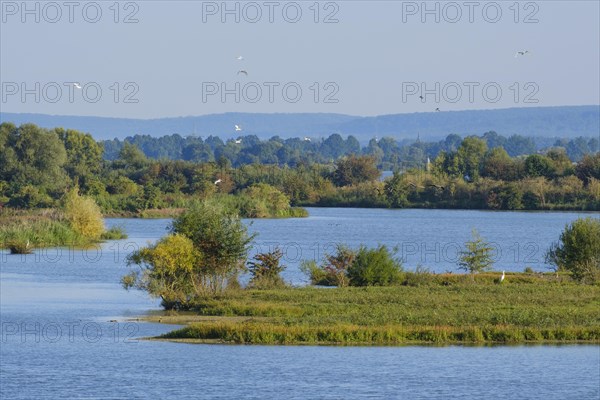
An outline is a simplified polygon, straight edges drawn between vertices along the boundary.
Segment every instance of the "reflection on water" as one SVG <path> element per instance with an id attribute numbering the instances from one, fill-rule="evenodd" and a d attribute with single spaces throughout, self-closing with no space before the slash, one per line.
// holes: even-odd
<path id="1" fill-rule="evenodd" d="M 473 347 L 353 347 L 192 345 L 139 340 L 171 330 L 172 326 L 139 322 L 132 318 L 159 308 L 158 301 L 138 292 L 126 292 L 119 285 L 119 278 L 126 273 L 125 257 L 131 250 L 164 236 L 168 220 L 112 220 L 108 225 L 123 225 L 130 237 L 125 241 L 103 243 L 98 249 L 38 251 L 25 257 L 0 254 L 0 318 L 2 326 L 0 357 L 0 398 L 237 398 L 409 398 L 413 399 L 498 398 L 593 399 L 599 396 L 600 346 Z M 329 243 L 343 242 L 352 245 L 381 243 L 399 247 L 405 254 L 407 267 L 413 267 L 423 257 L 430 268 L 440 271 L 456 267 L 442 258 L 436 260 L 436 243 L 465 242 L 474 226 L 484 237 L 503 246 L 503 257 L 509 257 L 502 268 L 520 270 L 526 264 L 523 253 L 515 263 L 510 245 L 533 243 L 539 247 L 538 255 L 557 237 L 564 224 L 579 216 L 573 213 L 498 213 L 463 211 L 312 209 L 308 219 L 254 221 L 250 229 L 260 233 L 256 243 L 263 250 L 276 242 L 287 250 L 288 264 L 285 278 L 297 284 L 306 281 L 297 269 L 298 259 L 322 256 Z M 543 263 L 531 265 L 543 270 Z"/>

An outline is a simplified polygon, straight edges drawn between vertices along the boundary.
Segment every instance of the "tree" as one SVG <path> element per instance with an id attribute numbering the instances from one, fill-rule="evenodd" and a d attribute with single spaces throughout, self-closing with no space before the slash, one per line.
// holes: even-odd
<path id="1" fill-rule="evenodd" d="M 339 160 L 336 165 L 336 169 L 333 173 L 333 181 L 338 186 L 344 186 L 355 185 L 359 183 L 377 180 L 381 173 L 377 168 L 375 158 L 370 156 L 359 156 L 351 155 Z"/>
<path id="2" fill-rule="evenodd" d="M 136 145 L 125 142 L 119 154 L 119 161 L 123 164 L 125 169 L 139 169 L 145 166 L 148 162 L 148 161 L 145 155 Z"/>
<path id="3" fill-rule="evenodd" d="M 600 276 L 600 219 L 588 217 L 583 219 L 578 219 L 570 224 L 567 224 L 559 239 L 559 242 L 554 243 L 547 252 L 546 257 L 547 261 L 554 265 L 560 270 L 570 271 L 576 280 L 583 280 L 587 278 L 598 279 Z"/>
<path id="4" fill-rule="evenodd" d="M 63 168 L 67 158 L 65 148 L 63 144 L 55 133 L 38 127 L 32 124 L 24 124 L 17 128 L 13 124 L 3 123 L 0 127 L 0 180 L 8 182 L 12 192 L 17 193 L 25 186 L 32 185 L 39 191 L 42 196 L 49 194 L 56 198 L 62 195 L 67 185 L 67 178 Z"/>
<path id="5" fill-rule="evenodd" d="M 509 137 L 504 145 L 504 147 L 507 152 L 511 157 L 515 157 L 521 155 L 531 154 L 535 153 L 535 144 L 533 139 L 524 137 L 519 135 L 513 135 Z"/>
<path id="6" fill-rule="evenodd" d="M 68 192 L 65 196 L 64 201 L 64 213 L 72 228 L 78 233 L 87 238 L 94 240 L 99 240 L 105 229 L 102 214 L 98 206 L 92 198 L 80 196 L 77 187 Z"/>
<path id="7" fill-rule="evenodd" d="M 283 193 L 274 187 L 264 183 L 259 183 L 251 186 L 243 191 L 246 200 L 242 206 L 243 215 L 250 218 L 259 218 L 283 216 L 290 208 L 290 199 Z"/>
<path id="8" fill-rule="evenodd" d="M 457 151 L 458 165 L 463 178 L 469 181 L 475 181 L 479 178 L 480 172 L 480 164 L 487 150 L 487 145 L 485 141 L 476 137 L 466 137 L 463 141 Z"/>
<path id="9" fill-rule="evenodd" d="M 466 250 L 462 251 L 459 260 L 459 268 L 469 272 L 471 274 L 479 273 L 490 269 L 493 265 L 492 248 L 489 243 L 485 242 L 481 237 L 476 230 L 472 231 L 473 240 L 465 243 Z"/>
<path id="10" fill-rule="evenodd" d="M 285 286 L 285 282 L 279 274 L 285 269 L 285 265 L 280 265 L 280 260 L 283 255 L 282 251 L 278 247 L 271 252 L 258 254 L 254 256 L 254 260 L 248 263 L 248 268 L 252 276 L 252 277 L 249 283 L 251 287 L 261 289 L 281 288 Z"/>
<path id="11" fill-rule="evenodd" d="M 161 298 L 163 307 L 167 309 L 180 308 L 188 308 L 193 300 L 204 293 L 202 262 L 202 255 L 194 246 L 192 241 L 183 235 L 173 234 L 159 240 L 155 245 L 140 249 L 131 254 L 127 259 L 128 265 L 138 265 L 143 268 L 138 271 L 134 271 L 122 278 L 122 283 L 125 289 L 135 288 L 148 292 L 151 296 Z"/>
<path id="12" fill-rule="evenodd" d="M 334 255 L 326 255 L 326 262 L 323 268 L 332 284 L 339 287 L 346 287 L 349 283 L 348 271 L 355 260 L 356 252 L 341 244 L 336 245 L 337 253 Z"/>
<path id="13" fill-rule="evenodd" d="M 409 205 L 408 196 L 409 191 L 406 183 L 403 176 L 400 172 L 394 172 L 392 178 L 386 180 L 384 184 L 384 190 L 387 201 L 390 206 L 394 208 L 401 208 L 405 207 Z"/>
<path id="14" fill-rule="evenodd" d="M 487 177 L 498 180 L 512 180 L 516 179 L 516 174 L 514 162 L 503 148 L 499 147 L 495 147 L 486 154 L 483 161 L 481 175 Z"/>
<path id="15" fill-rule="evenodd" d="M 536 154 L 534 154 L 527 157 L 525 161 L 525 172 L 527 176 L 532 177 L 540 177 L 553 178 L 556 173 L 552 160 L 548 157 Z"/>
<path id="16" fill-rule="evenodd" d="M 202 283 L 209 293 L 214 295 L 222 293 L 227 287 L 227 285 L 237 279 L 238 274 L 244 270 L 250 242 L 254 239 L 255 235 L 248 235 L 246 227 L 237 216 L 225 210 L 221 206 L 211 202 L 204 201 L 193 206 L 178 216 L 173 222 L 171 228 L 172 233 L 183 235 L 191 240 L 195 249 L 203 255 L 201 269 L 203 278 Z"/>
<path id="17" fill-rule="evenodd" d="M 600 179 L 600 153 L 593 155 L 588 155 L 584 156 L 582 160 L 577 164 L 576 169 L 576 175 L 587 185 L 591 178 Z"/>
<path id="18" fill-rule="evenodd" d="M 402 282 L 403 272 L 401 263 L 393 258 L 386 246 L 382 245 L 374 249 L 369 249 L 363 246 L 358 250 L 352 263 L 348 269 L 348 277 L 352 286 L 388 286 Z"/>
<path id="19" fill-rule="evenodd" d="M 88 180 L 99 173 L 102 167 L 102 156 L 103 150 L 102 146 L 97 143 L 90 134 L 86 134 L 73 130 L 65 130 L 61 128 L 56 128 L 55 132 L 61 140 L 66 150 L 67 161 L 64 167 L 68 175 L 73 179 L 84 181 Z"/>

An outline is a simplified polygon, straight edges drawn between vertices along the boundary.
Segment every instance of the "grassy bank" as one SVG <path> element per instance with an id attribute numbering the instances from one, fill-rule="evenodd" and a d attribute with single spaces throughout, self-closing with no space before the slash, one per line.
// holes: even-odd
<path id="1" fill-rule="evenodd" d="M 509 275 L 506 282 L 500 285 L 492 283 L 492 278 L 473 282 L 455 274 L 449 282 L 439 284 L 431 283 L 415 286 L 321 289 L 311 287 L 270 290 L 240 290 L 222 298 L 210 300 L 197 304 L 198 315 L 186 315 L 153 317 L 153 320 L 190 325 L 159 337 L 163 339 L 208 343 L 269 344 L 320 344 L 361 345 L 529 343 L 579 342 L 596 343 L 600 340 L 600 287 L 561 282 L 550 276 L 539 277 L 516 274 Z"/>
<path id="2" fill-rule="evenodd" d="M 30 210 L 17 210 L 5 209 L 0 212 L 0 249 L 7 249 L 16 254 L 24 254 L 32 252 L 34 248 L 64 246 L 87 247 L 101 240 L 112 240 L 123 239 L 127 237 L 121 227 L 115 227 L 104 231 L 97 237 L 86 236 L 77 230 L 62 211 L 54 209 Z"/>

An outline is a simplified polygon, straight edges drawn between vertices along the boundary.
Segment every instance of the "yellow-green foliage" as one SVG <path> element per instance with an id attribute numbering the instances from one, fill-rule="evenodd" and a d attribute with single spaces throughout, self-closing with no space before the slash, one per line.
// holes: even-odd
<path id="1" fill-rule="evenodd" d="M 126 288 L 135 287 L 145 290 L 152 296 L 162 298 L 166 305 L 184 305 L 191 297 L 201 294 L 203 287 L 202 276 L 197 270 L 201 260 L 201 255 L 189 238 L 179 234 L 173 234 L 167 236 L 154 245 L 135 252 L 128 259 L 129 264 L 136 264 L 143 267 L 142 271 L 133 273 L 124 277 L 122 282 Z"/>
<path id="2" fill-rule="evenodd" d="M 73 229 L 78 233 L 85 237 L 96 240 L 100 238 L 105 229 L 104 224 L 103 217 L 100 209 L 93 199 L 79 195 L 76 188 L 66 193 L 64 200 L 64 211 L 65 217 Z"/>
<path id="3" fill-rule="evenodd" d="M 63 218 L 62 213 L 55 210 L 41 210 L 34 212 L 18 212 L 5 209 L 6 210 L 0 211 L 0 248 L 9 248 L 14 253 L 29 253 L 35 248 L 51 246 L 83 246 L 89 244 L 90 240 L 84 237 L 73 229 Z"/>

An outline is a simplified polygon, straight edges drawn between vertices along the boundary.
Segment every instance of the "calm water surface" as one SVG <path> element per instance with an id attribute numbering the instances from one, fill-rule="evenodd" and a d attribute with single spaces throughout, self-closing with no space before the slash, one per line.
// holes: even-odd
<path id="1" fill-rule="evenodd" d="M 446 399 L 451 398 L 519 399 L 598 399 L 600 395 L 600 346 L 475 347 L 374 347 L 250 346 L 195 345 L 142 341 L 139 337 L 157 335 L 173 328 L 168 326 L 130 321 L 133 317 L 159 309 L 158 302 L 138 292 L 125 292 L 119 285 L 119 278 L 127 272 L 123 257 L 137 247 L 156 240 L 166 233 L 167 220 L 115 220 L 108 220 L 108 225 L 123 225 L 130 236 L 126 241 L 107 242 L 98 249 L 87 250 L 51 249 L 23 257 L 0 253 L 0 319 L 2 323 L 0 358 L 0 399 L 61 398 L 223 398 L 323 398 L 327 399 L 364 398 Z M 450 247 L 468 240 L 472 227 L 503 250 L 498 265 L 508 270 L 522 270 L 525 265 L 545 271 L 542 256 L 549 244 L 557 238 L 564 225 L 578 217 L 576 213 L 499 213 L 464 211 L 405 210 L 310 209 L 311 217 L 306 219 L 253 221 L 250 230 L 260 233 L 254 251 L 264 251 L 276 244 L 286 250 L 286 279 L 299 285 L 306 281 L 297 268 L 300 259 L 320 258 L 334 243 L 343 242 L 352 246 L 384 244 L 397 247 L 408 269 L 422 263 L 434 271 L 455 270 Z"/>

